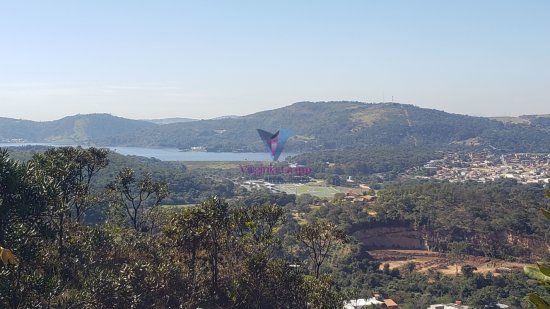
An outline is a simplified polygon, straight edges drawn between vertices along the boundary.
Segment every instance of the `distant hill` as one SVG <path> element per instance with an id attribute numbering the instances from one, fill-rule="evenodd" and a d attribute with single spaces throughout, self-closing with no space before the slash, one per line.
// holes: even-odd
<path id="1" fill-rule="evenodd" d="M 212 118 L 211 120 L 229 119 L 232 119 L 241 117 L 242 116 L 232 115 L 226 115 L 228 116 L 223 116 Z"/>
<path id="2" fill-rule="evenodd" d="M 537 127 L 550 128 L 550 114 L 546 114 L 542 115 L 524 115 L 516 117 L 491 117 L 491 119 L 497 120 L 506 123 L 521 124 L 525 124 Z"/>
<path id="3" fill-rule="evenodd" d="M 0 118 L 0 142 L 6 142 L 10 140 L 14 140 L 19 139 L 27 141 L 40 141 L 40 135 L 39 130 L 37 130 L 40 125 L 40 123 L 27 120 L 14 119 L 8 118 Z"/>
<path id="4" fill-rule="evenodd" d="M 119 143 L 119 137 L 140 130 L 151 129 L 157 125 L 144 121 L 132 120 L 114 116 L 107 114 L 90 114 L 86 115 L 78 115 L 66 117 L 54 121 L 38 122 L 5 118 L 0 118 L 0 141 L 6 142 L 16 139 L 28 142 L 43 142 L 65 144 L 74 144 L 91 145 L 103 142 L 107 143 L 101 145 L 115 145 Z"/>
<path id="5" fill-rule="evenodd" d="M 287 151 L 302 152 L 321 150 L 376 147 L 383 145 L 405 145 L 434 148 L 475 146 L 484 147 L 492 147 L 506 151 L 550 151 L 550 139 L 549 128 L 540 125 L 504 123 L 493 119 L 455 114 L 403 104 L 392 103 L 369 104 L 358 102 L 300 102 L 281 108 L 235 118 L 205 120 L 183 123 L 169 124 L 131 133 L 125 137 L 124 143 L 128 145 L 178 147 L 184 149 L 199 146 L 205 147 L 210 151 L 262 151 L 263 146 L 258 137 L 255 129 L 260 128 L 273 132 L 281 128 L 292 128 L 294 133 L 287 145 Z"/>
<path id="6" fill-rule="evenodd" d="M 142 120 L 145 121 L 160 125 L 167 124 L 178 123 L 182 123 L 194 121 L 197 121 L 197 119 L 186 118 L 182 118 L 176 117 L 177 118 L 173 118 L 153 119 L 146 119 Z"/>
<path id="7" fill-rule="evenodd" d="M 80 143 L 100 145 L 173 147 L 184 149 L 201 146 L 210 151 L 263 151 L 263 145 L 256 132 L 257 127 L 272 132 L 282 128 L 292 128 L 294 133 L 286 145 L 286 152 L 306 152 L 336 149 L 362 149 L 383 146 L 423 147 L 433 149 L 441 149 L 451 147 L 491 147 L 505 151 L 539 151 L 550 152 L 550 116 L 522 116 L 513 121 L 447 113 L 442 111 L 395 103 L 370 104 L 358 102 L 300 102 L 285 107 L 244 116 L 171 123 L 159 125 L 147 121 L 131 120 L 104 114 L 82 115 L 73 116 L 50 122 L 36 122 L 4 118 L 0 118 L 0 140 L 19 139 L 36 142 Z"/>

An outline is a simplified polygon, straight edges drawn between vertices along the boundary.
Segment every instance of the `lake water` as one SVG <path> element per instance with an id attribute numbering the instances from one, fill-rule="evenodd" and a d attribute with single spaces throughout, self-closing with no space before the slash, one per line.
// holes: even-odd
<path id="1" fill-rule="evenodd" d="M 123 155 L 133 155 L 151 158 L 153 157 L 163 161 L 271 161 L 271 158 L 268 153 L 256 153 L 248 152 L 244 153 L 222 152 L 203 152 L 181 151 L 176 148 L 156 148 L 134 147 L 118 147 L 106 146 L 100 148 L 106 148 Z M 44 143 L 0 143 L 0 148 L 5 147 L 36 146 L 52 146 L 56 147 L 68 145 L 60 145 Z M 283 161 L 287 156 L 295 155 L 290 153 L 285 155 L 284 152 L 279 159 Z"/>

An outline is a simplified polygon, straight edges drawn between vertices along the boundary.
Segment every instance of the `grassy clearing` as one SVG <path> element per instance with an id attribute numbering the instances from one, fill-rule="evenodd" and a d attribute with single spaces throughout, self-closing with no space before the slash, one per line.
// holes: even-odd
<path id="1" fill-rule="evenodd" d="M 334 187 L 330 187 L 325 185 L 318 182 L 311 182 L 313 183 L 299 184 L 283 184 L 277 185 L 278 189 L 287 193 L 288 194 L 295 194 L 299 195 L 307 193 L 313 196 L 316 196 L 320 198 L 326 198 L 331 199 L 337 193 L 341 193 L 342 191 Z"/>
<path id="2" fill-rule="evenodd" d="M 373 106 L 365 110 L 354 113 L 351 116 L 353 121 L 361 123 L 364 126 L 371 126 L 378 122 L 387 120 L 393 118 L 400 117 L 398 118 L 404 117 L 403 111 L 397 107 L 390 108 Z"/>
<path id="3" fill-rule="evenodd" d="M 416 270 L 422 272 L 427 272 L 430 268 L 446 275 L 455 275 L 457 271 L 455 264 L 445 254 L 441 253 L 422 250 L 388 249 L 378 249 L 376 250 L 369 250 L 369 254 L 377 260 L 381 262 L 380 269 L 386 263 L 390 265 L 390 268 L 403 268 L 408 263 L 413 261 L 416 265 Z M 458 266 L 459 274 L 462 265 L 468 264 L 477 268 L 477 272 L 485 274 L 489 272 L 498 275 L 497 268 L 502 267 L 511 269 L 515 272 L 519 272 L 526 264 L 495 259 L 486 257 L 464 255 Z"/>
<path id="4" fill-rule="evenodd" d="M 184 163 L 186 167 L 190 170 L 197 169 L 220 169 L 224 170 L 231 169 L 240 169 L 239 165 L 242 164 L 246 164 L 250 162 L 243 161 L 245 162 L 231 161 L 185 161 Z"/>
<path id="5" fill-rule="evenodd" d="M 356 114 L 352 114 L 352 119 L 355 121 L 361 122 L 362 123 L 366 126 L 371 126 L 375 123 L 380 120 L 384 118 L 384 114 L 383 112 L 367 110 L 367 111 L 355 113 Z"/>
<path id="6" fill-rule="evenodd" d="M 181 204 L 179 205 L 160 205 L 159 208 L 164 209 L 176 209 L 184 207 L 191 207 L 196 205 L 198 204 Z"/>
<path id="7" fill-rule="evenodd" d="M 529 120 L 524 118 L 518 117 L 491 117 L 490 119 L 496 120 L 504 123 L 521 124 L 529 124 Z"/>

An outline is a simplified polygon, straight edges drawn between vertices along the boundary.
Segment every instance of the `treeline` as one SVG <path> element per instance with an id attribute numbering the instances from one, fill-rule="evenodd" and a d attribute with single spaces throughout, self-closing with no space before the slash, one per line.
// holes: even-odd
<path id="1" fill-rule="evenodd" d="M 547 221 L 540 216 L 540 208 L 545 208 L 548 202 L 544 194 L 544 187 L 540 185 L 521 185 L 512 180 L 503 180 L 485 184 L 474 183 L 454 183 L 430 181 L 411 181 L 388 186 L 380 191 L 378 199 L 372 207 L 377 214 L 375 221 L 390 224 L 407 224 L 424 233 L 432 250 L 447 251 L 450 243 L 457 242 L 464 242 L 468 244 L 465 253 L 506 259 L 515 258 L 526 258 L 540 256 L 546 252 L 542 245 L 536 246 L 528 245 L 529 240 L 533 244 L 544 244 L 550 237 Z"/>
<path id="2" fill-rule="evenodd" d="M 211 174 L 200 172 L 193 172 L 188 170 L 184 163 L 180 162 L 162 161 L 155 158 L 150 158 L 135 156 L 126 156 L 113 152 L 108 152 L 107 158 L 109 163 L 105 168 L 99 171 L 91 184 L 91 191 L 102 191 L 117 174 L 121 170 L 126 167 L 131 168 L 137 175 L 150 174 L 153 179 L 166 182 L 168 186 L 169 192 L 168 196 L 163 200 L 164 204 L 175 205 L 198 203 L 211 196 L 217 196 L 229 198 L 234 196 L 237 189 L 233 183 L 224 177 L 211 177 Z M 23 147 L 15 147 L 9 148 L 10 156 L 15 159 L 25 162 L 31 159 L 34 154 L 40 154 L 53 147 L 37 146 L 25 146 Z"/>
<path id="3" fill-rule="evenodd" d="M 400 145 L 396 146 L 383 146 L 361 149 L 350 149 L 326 151 L 322 151 L 311 153 L 302 154 L 289 159 L 313 168 L 316 177 L 321 178 L 326 178 L 330 175 L 341 175 L 364 176 L 382 173 L 395 176 L 399 173 L 415 166 L 421 166 L 430 160 L 442 157 L 441 153 L 436 152 L 433 148 L 425 147 L 415 147 L 411 145 Z"/>
<path id="4" fill-rule="evenodd" d="M 332 277 L 336 283 L 346 291 L 348 298 L 365 298 L 377 293 L 393 299 L 403 308 L 426 308 L 433 304 L 444 303 L 452 303 L 457 300 L 462 300 L 464 304 L 477 308 L 497 308 L 496 303 L 503 303 L 515 308 L 532 308 L 526 296 L 531 292 L 537 292 L 547 299 L 550 296 L 545 288 L 530 280 L 520 271 L 508 274 L 477 273 L 476 268 L 462 261 L 460 273 L 456 276 L 447 276 L 434 269 L 423 272 L 417 272 L 415 263 L 408 263 L 398 269 L 381 264 L 369 255 L 369 249 L 352 237 L 347 245 L 339 247 L 322 269 Z M 407 212 L 421 213 L 416 208 L 405 209 L 406 205 L 410 206 L 433 197 L 433 201 L 446 196 L 449 210 L 435 209 L 439 222 L 445 223 L 445 229 L 434 230 L 434 234 L 440 232 L 444 238 L 448 228 L 453 227 L 461 230 L 465 225 L 472 229 L 479 221 L 470 222 L 479 212 L 474 212 L 460 223 L 454 208 L 450 206 L 454 202 L 465 203 L 459 206 L 466 212 L 470 210 L 465 207 L 476 199 L 481 203 L 488 203 L 484 212 L 490 212 L 494 206 L 490 200 L 505 200 L 515 195 L 518 199 L 524 199 L 524 203 L 535 203 L 529 209 L 528 224 L 537 225 L 541 231 L 548 227 L 548 221 L 540 218 L 537 207 L 545 207 L 548 202 L 544 197 L 544 190 L 536 186 L 528 187 L 506 182 L 491 185 L 475 184 L 445 184 L 445 190 L 438 183 L 418 182 L 405 183 L 401 189 L 398 184 L 380 192 L 382 201 L 374 207 L 379 213 L 379 217 L 369 215 L 366 210 L 373 211 L 372 207 L 337 199 L 330 201 L 324 201 L 306 194 L 296 198 L 295 204 L 285 208 L 294 215 L 287 217 L 289 229 L 293 217 L 303 222 L 314 222 L 320 218 L 339 225 L 349 236 L 362 229 L 400 225 L 414 225 L 415 215 Z M 496 241 L 495 247 L 483 246 L 479 247 L 473 243 L 469 243 L 462 236 L 455 238 L 447 238 L 448 243 L 441 242 L 439 248 L 434 248 L 449 258 L 449 263 L 460 261 L 465 254 L 487 254 L 491 256 L 522 260 L 525 253 L 510 246 L 503 245 Z M 509 213 L 499 210 L 490 215 L 497 220 L 513 220 L 517 218 L 508 218 Z M 397 201 L 400 194 L 410 194 L 416 191 L 422 192 L 417 196 L 406 196 L 402 202 Z M 388 208 L 388 213 L 398 209 L 401 214 L 397 217 L 387 215 L 383 208 Z M 512 226 L 508 229 L 522 236 L 521 231 Z M 285 239 L 285 246 L 292 247 L 292 239 Z M 493 195 L 487 199 L 478 199 L 481 194 Z M 524 204 L 516 211 L 521 211 L 526 209 Z M 499 190 L 507 192 L 499 197 Z M 486 233 L 482 229 L 475 233 Z M 471 194 L 480 189 L 479 194 Z M 397 202 L 396 206 L 391 206 L 392 202 Z M 491 248 L 499 248 L 491 253 Z M 460 236 L 460 232 L 452 236 Z M 530 210 L 534 210 L 534 217 Z M 502 230 L 507 226 L 500 226 Z"/>
<path id="5" fill-rule="evenodd" d="M 537 292 L 545 299 L 549 299 L 548 291 L 544 287 L 529 279 L 521 272 L 506 274 L 479 273 L 476 268 L 470 265 L 463 265 L 460 273 L 456 276 L 446 276 L 435 270 L 424 272 L 416 271 L 416 264 L 411 261 L 399 269 L 391 269 L 387 263 L 378 269 L 379 264 L 368 264 L 355 260 L 351 260 L 349 265 L 341 266 L 345 271 L 342 276 L 333 275 L 339 283 L 363 288 L 356 295 L 371 295 L 375 293 L 386 295 L 399 304 L 399 308 L 414 309 L 425 309 L 434 304 L 445 304 L 454 303 L 458 300 L 472 308 L 501 308 L 496 304 L 504 304 L 513 308 L 533 308 L 533 304 L 528 301 L 527 294 L 531 292 Z M 360 268 L 363 272 L 357 275 L 356 270 Z"/>

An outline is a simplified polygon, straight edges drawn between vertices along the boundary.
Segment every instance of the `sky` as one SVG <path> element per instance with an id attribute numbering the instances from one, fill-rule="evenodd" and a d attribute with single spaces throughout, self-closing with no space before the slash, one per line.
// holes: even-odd
<path id="1" fill-rule="evenodd" d="M 285 106 L 300 101 L 328 101 L 399 102 L 456 113 L 483 116 L 514 116 L 526 114 L 550 114 L 550 0 L 515 1 L 498 0 L 424 1 L 397 0 L 327 1 L 320 0 L 188 1 L 176 0 L 141 1 L 137 0 L 27 1 L 0 0 L 0 116 L 45 121 L 76 114 L 105 113 L 135 119 L 181 117 L 204 119 L 228 115 L 244 115 Z"/>

